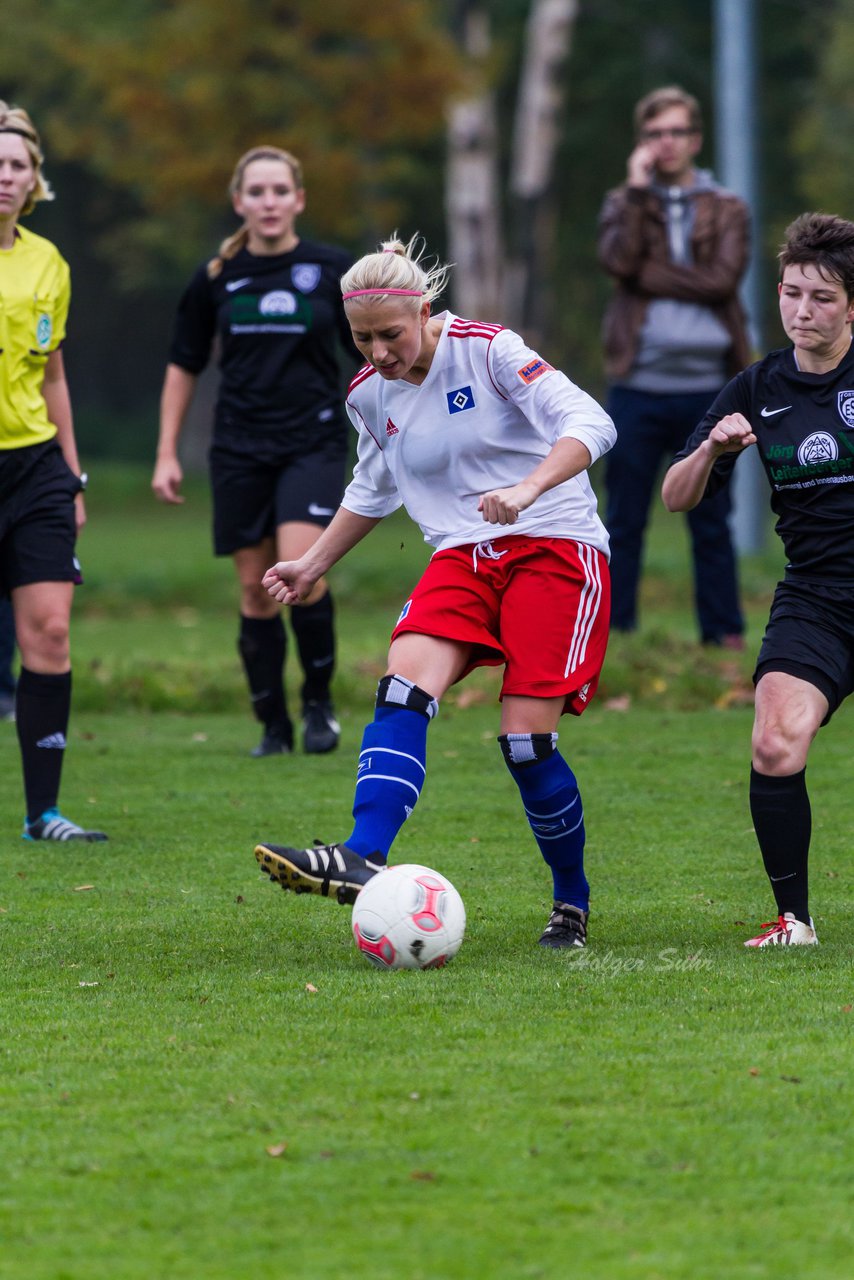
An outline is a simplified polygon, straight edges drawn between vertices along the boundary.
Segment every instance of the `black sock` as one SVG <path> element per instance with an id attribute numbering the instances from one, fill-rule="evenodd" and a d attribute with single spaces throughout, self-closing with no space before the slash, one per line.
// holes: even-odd
<path id="1" fill-rule="evenodd" d="M 60 675 L 35 673 L 22 666 L 17 687 L 16 724 L 22 759 L 27 820 L 34 821 L 57 804 L 70 710 L 71 692 L 71 671 Z"/>
<path id="2" fill-rule="evenodd" d="M 334 609 L 331 593 L 327 590 L 326 594 L 312 605 L 293 605 L 290 617 L 304 674 L 302 693 L 303 702 L 327 700 L 335 663 Z"/>
<path id="3" fill-rule="evenodd" d="M 286 634 L 280 614 L 268 619 L 251 618 L 241 615 L 238 648 L 246 673 L 254 712 L 258 720 L 268 729 L 290 731 L 284 686 L 284 667 L 286 655 Z"/>
<path id="4" fill-rule="evenodd" d="M 764 776 L 751 767 L 750 784 L 750 809 L 765 868 L 772 886 L 779 914 L 790 912 L 800 921 L 809 924 L 808 887 L 808 860 L 811 832 L 811 809 L 805 781 L 805 769 L 796 774 L 780 777 Z"/>

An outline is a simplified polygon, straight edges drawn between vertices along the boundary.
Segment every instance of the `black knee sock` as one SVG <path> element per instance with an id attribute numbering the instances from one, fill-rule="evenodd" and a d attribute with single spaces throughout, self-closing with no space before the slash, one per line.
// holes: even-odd
<path id="1" fill-rule="evenodd" d="M 791 912 L 799 920 L 809 923 L 808 888 L 808 860 L 811 830 L 811 809 L 805 781 L 805 769 L 796 774 L 780 777 L 764 776 L 751 767 L 750 784 L 750 809 L 765 868 L 772 886 L 779 913 Z"/>
<path id="2" fill-rule="evenodd" d="M 291 621 L 304 674 L 302 693 L 303 702 L 328 700 L 330 684 L 334 670 L 335 662 L 334 609 L 331 594 L 328 590 L 321 599 L 310 605 L 295 605 L 291 611 Z"/>
<path id="3" fill-rule="evenodd" d="M 22 667 L 17 687 L 16 724 L 22 759 L 27 819 L 32 822 L 57 804 L 70 710 L 71 692 L 71 672 L 57 675 L 35 673 Z"/>
<path id="4" fill-rule="evenodd" d="M 268 619 L 251 618 L 241 615 L 238 648 L 246 673 L 254 712 L 258 720 L 268 729 L 288 730 L 290 726 L 284 688 L 284 667 L 286 655 L 286 634 L 280 614 Z"/>

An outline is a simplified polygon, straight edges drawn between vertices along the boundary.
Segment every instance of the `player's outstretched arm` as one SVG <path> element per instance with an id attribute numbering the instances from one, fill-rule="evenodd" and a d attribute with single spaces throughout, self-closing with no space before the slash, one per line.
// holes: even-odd
<path id="1" fill-rule="evenodd" d="M 707 438 L 687 457 L 673 464 L 666 473 L 662 487 L 662 500 L 669 511 L 678 512 L 690 510 L 697 506 L 703 496 L 716 460 L 724 453 L 739 453 L 757 441 L 749 422 L 739 413 L 723 416 L 712 428 Z"/>
<path id="2" fill-rule="evenodd" d="M 320 578 L 379 523 L 379 518 L 359 515 L 342 506 L 338 510 L 329 525 L 309 550 L 298 560 L 277 563 L 267 570 L 262 580 L 263 585 L 271 596 L 283 604 L 295 604 L 305 599 Z"/>
<path id="3" fill-rule="evenodd" d="M 556 442 L 549 453 L 527 477 L 516 485 L 488 492 L 479 499 L 478 508 L 486 522 L 503 525 L 511 525 L 515 523 L 520 513 L 529 507 L 542 494 L 587 469 L 591 463 L 591 455 L 587 447 L 579 440 L 569 437 L 564 437 Z"/>

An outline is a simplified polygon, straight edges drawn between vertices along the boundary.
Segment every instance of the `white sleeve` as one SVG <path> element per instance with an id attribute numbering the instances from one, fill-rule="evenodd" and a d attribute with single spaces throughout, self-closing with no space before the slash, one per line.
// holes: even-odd
<path id="1" fill-rule="evenodd" d="M 616 440 L 616 429 L 611 418 L 592 396 L 585 392 L 526 345 L 518 334 L 510 330 L 502 330 L 491 343 L 488 359 L 490 376 L 501 393 L 514 403 L 549 446 L 564 437 L 576 438 L 586 446 L 594 462 L 612 447 Z"/>
<path id="2" fill-rule="evenodd" d="M 341 505 L 353 513 L 373 518 L 383 518 L 399 508 L 403 504 L 393 477 L 386 465 L 383 453 L 358 410 L 348 399 L 346 406 L 347 413 L 358 434 L 357 459 L 352 479 L 345 489 Z"/>

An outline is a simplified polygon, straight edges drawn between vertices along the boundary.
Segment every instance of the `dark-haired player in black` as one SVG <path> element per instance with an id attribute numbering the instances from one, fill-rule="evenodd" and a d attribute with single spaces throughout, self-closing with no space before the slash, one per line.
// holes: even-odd
<path id="1" fill-rule="evenodd" d="M 808 859 L 812 818 L 805 778 L 807 754 L 817 732 L 854 688 L 854 360 L 850 330 L 854 317 L 854 223 L 832 215 L 804 214 L 789 226 L 780 255 L 779 307 L 783 326 L 793 346 L 772 353 L 737 376 L 722 391 L 665 476 L 662 494 L 668 510 L 686 511 L 727 481 L 740 453 L 756 444 L 771 486 L 771 504 L 788 559 L 783 580 L 777 585 L 754 676 L 756 691 L 749 801 L 754 825 L 779 915 L 745 946 L 811 945 L 818 942 L 808 903 Z"/>
<path id="2" fill-rule="evenodd" d="M 196 272 L 180 301 L 161 400 L 160 437 L 151 488 L 164 503 L 180 503 L 183 474 L 177 454 L 180 432 L 198 380 L 217 340 L 221 375 L 210 454 L 215 553 L 233 557 L 241 589 L 239 646 L 255 714 L 263 726 L 263 738 L 251 755 L 289 754 L 295 741 L 283 683 L 287 638 L 280 610 L 260 584 L 271 558 L 298 558 L 312 545 L 336 511 L 343 491 L 349 439 L 338 360 L 342 348 L 358 362 L 341 301 L 339 278 L 352 261 L 342 250 L 300 239 L 294 225 L 306 202 L 300 166 L 291 153 L 263 145 L 240 158 L 229 186 L 233 204 L 244 225 L 221 245 L 219 254 Z M 339 731 L 329 691 L 335 659 L 334 604 L 325 579 L 304 603 L 291 610 L 291 622 L 304 675 L 302 686 L 303 747 L 309 753 L 323 753 L 337 746 Z"/>

